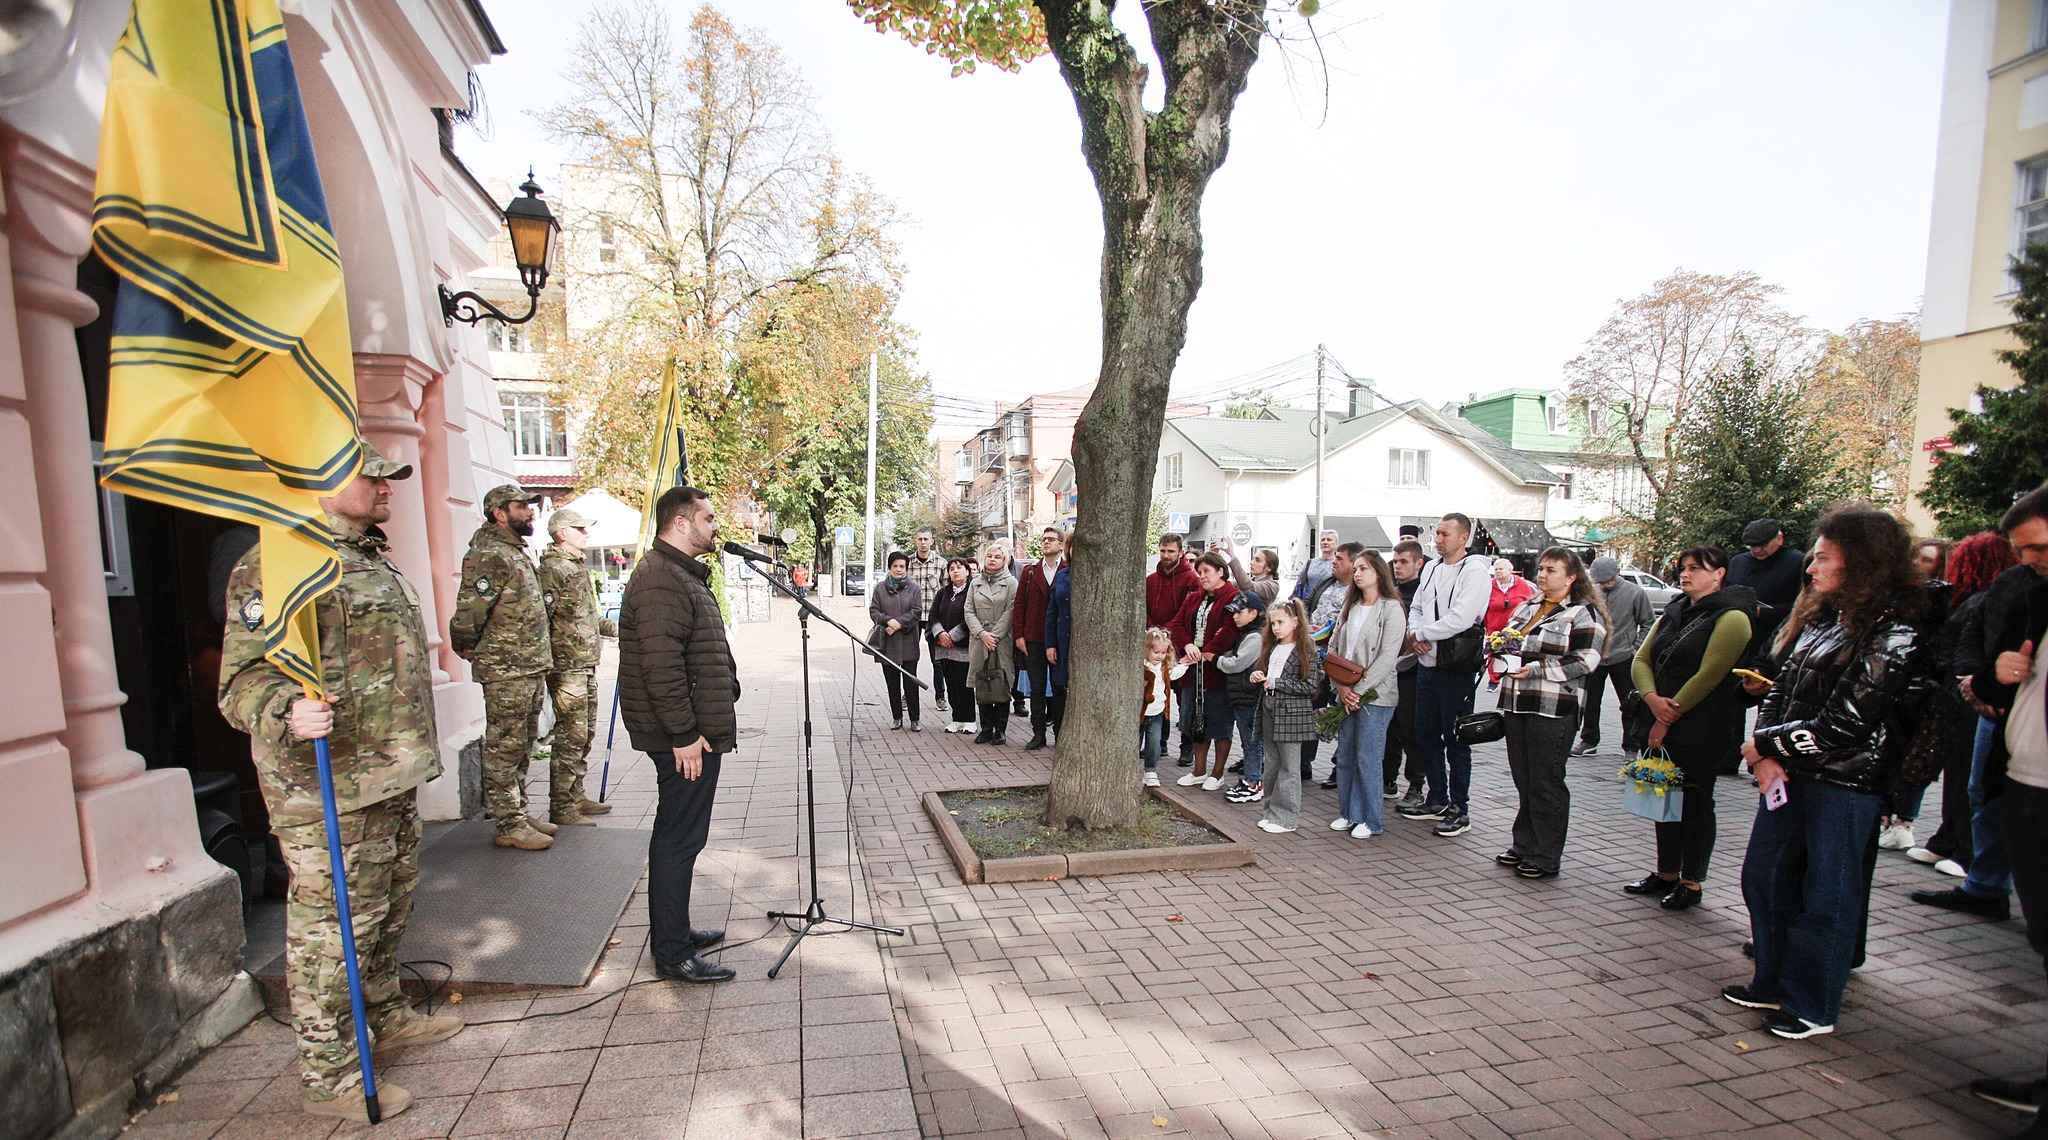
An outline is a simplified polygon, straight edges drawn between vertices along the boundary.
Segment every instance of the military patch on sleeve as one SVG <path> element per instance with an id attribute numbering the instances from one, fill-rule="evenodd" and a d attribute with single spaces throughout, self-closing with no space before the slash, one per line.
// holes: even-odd
<path id="1" fill-rule="evenodd" d="M 263 606 L 261 593 L 259 591 L 251 594 L 240 609 L 240 616 L 248 630 L 255 631 L 261 628 L 263 620 Z"/>
<path id="2" fill-rule="evenodd" d="M 491 592 L 492 586 L 490 579 L 479 576 L 474 583 L 477 594 L 481 595 L 487 595 Z"/>

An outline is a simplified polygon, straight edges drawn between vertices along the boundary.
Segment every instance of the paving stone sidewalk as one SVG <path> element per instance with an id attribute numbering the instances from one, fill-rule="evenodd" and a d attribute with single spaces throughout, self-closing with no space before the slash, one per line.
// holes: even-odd
<path id="1" fill-rule="evenodd" d="M 1463 1137 L 1998 1137 L 2025 1121 L 1959 1092 L 1972 1076 L 2035 1073 L 2048 1049 L 2048 987 L 2017 918 L 2000 924 L 1914 906 L 1903 892 L 1949 881 L 1890 852 L 1879 865 L 1867 965 L 1852 979 L 1837 1035 L 1784 1043 L 1716 994 L 1747 977 L 1738 872 L 1754 799 L 1738 780 L 1720 787 L 1721 839 L 1703 907 L 1675 915 L 1617 890 L 1651 865 L 1651 826 L 1621 812 L 1615 753 L 1572 761 L 1573 827 L 1562 878 L 1532 883 L 1494 865 L 1515 805 L 1500 746 L 1482 748 L 1475 769 L 1472 832 L 1446 841 L 1390 813 L 1387 835 L 1363 842 L 1326 830 L 1333 792 L 1307 789 L 1302 831 L 1272 837 L 1252 826 L 1257 811 L 1204 800 L 1259 851 L 1257 868 L 974 887 L 960 885 L 918 803 L 923 791 L 1043 781 L 1051 754 L 973 745 L 928 721 L 924 734 L 890 732 L 877 668 L 859 668 L 853 750 L 846 751 L 849 654 L 823 629 L 813 642 L 823 895 L 834 912 L 908 927 L 904 938 L 841 934 L 808 942 L 780 981 L 761 977 L 784 942 L 779 933 L 726 954 L 741 979 L 701 990 L 654 982 L 645 952 L 644 882 L 585 990 L 464 1001 L 474 1022 L 591 1008 L 516 1024 L 476 1025 L 449 1042 L 399 1055 L 385 1074 L 423 1099 L 377 1135 L 644 1136 L 1308 1137 L 1385 1135 Z M 723 776 L 712 842 L 699 868 L 698 921 L 723 921 L 735 940 L 765 932 L 764 909 L 803 907 L 797 837 L 801 707 L 794 614 L 779 601 L 772 622 L 737 629 L 748 735 Z M 177 1099 L 142 1116 L 132 1135 L 207 1137 L 344 1135 L 298 1115 L 289 1034 L 260 1019 L 180 1078 Z M 650 825 L 652 773 L 620 742 L 611 827 Z M 849 868 L 843 845 L 849 799 L 860 858 Z M 835 599 L 831 609 L 860 631 L 858 606 Z"/>

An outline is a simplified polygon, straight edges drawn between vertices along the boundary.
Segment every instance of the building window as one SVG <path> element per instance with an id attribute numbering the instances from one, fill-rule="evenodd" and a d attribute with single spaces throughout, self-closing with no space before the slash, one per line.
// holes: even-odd
<path id="1" fill-rule="evenodd" d="M 2033 0 L 2028 48 L 2029 52 L 2048 48 L 2048 0 Z"/>
<path id="2" fill-rule="evenodd" d="M 2023 252 L 2030 244 L 2048 242 L 2048 156 L 2021 164 L 2018 173 L 2015 252 Z M 2009 287 L 2017 291 L 2017 281 L 2008 277 Z"/>
<path id="3" fill-rule="evenodd" d="M 603 263 L 613 263 L 616 259 L 616 251 L 614 221 L 609 215 L 600 215 L 597 221 L 598 259 Z"/>
<path id="4" fill-rule="evenodd" d="M 1561 499 L 1570 500 L 1574 497 L 1575 481 L 1575 473 L 1565 472 L 1562 476 L 1562 482 L 1560 486 Z"/>
<path id="5" fill-rule="evenodd" d="M 547 396 L 539 393 L 507 393 L 501 397 L 501 408 L 507 430 L 511 436 L 515 458 L 567 458 L 569 454 L 566 433 L 566 416 L 561 408 L 551 406 Z"/>
<path id="6" fill-rule="evenodd" d="M 526 327 L 522 325 L 508 325 L 495 320 L 484 321 L 487 347 L 490 351 L 525 352 L 529 350 L 529 341 Z"/>
<path id="7" fill-rule="evenodd" d="M 1608 409 L 1603 405 L 1597 403 L 1589 402 L 1587 406 L 1588 425 L 1590 434 L 1597 437 L 1604 435 L 1607 429 L 1608 415 Z"/>
<path id="8" fill-rule="evenodd" d="M 965 447 L 956 451 L 956 482 L 963 483 L 968 483 L 973 481 L 975 471 L 974 458 L 974 453 Z"/>
<path id="9" fill-rule="evenodd" d="M 1165 478 L 1165 491 L 1177 491 L 1183 489 L 1183 457 L 1181 453 L 1174 453 L 1165 457 L 1162 466 Z"/>
<path id="10" fill-rule="evenodd" d="M 1429 484 L 1429 464 L 1430 452 L 1425 449 L 1390 449 L 1388 484 L 1393 487 L 1427 488 Z"/>
<path id="11" fill-rule="evenodd" d="M 1562 428 L 1559 408 L 1555 402 L 1546 399 L 1543 406 L 1547 433 L 1552 435 L 1561 434 Z"/>

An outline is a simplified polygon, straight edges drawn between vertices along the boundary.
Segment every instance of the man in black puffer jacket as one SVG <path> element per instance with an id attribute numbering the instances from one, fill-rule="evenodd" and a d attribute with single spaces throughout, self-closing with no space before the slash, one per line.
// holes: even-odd
<path id="1" fill-rule="evenodd" d="M 634 748 L 648 753 L 656 765 L 659 799 L 649 852 L 650 942 L 658 976 L 694 984 L 732 979 L 734 970 L 709 962 L 696 954 L 723 939 L 722 930 L 694 930 L 688 919 L 694 861 L 707 843 L 722 755 L 737 746 L 735 706 L 741 691 L 717 602 L 708 585 L 710 570 L 700 559 L 718 549 L 718 532 L 706 491 L 681 486 L 664 493 L 655 505 L 656 538 L 634 572 L 624 594 L 620 618 L 619 702 Z"/>

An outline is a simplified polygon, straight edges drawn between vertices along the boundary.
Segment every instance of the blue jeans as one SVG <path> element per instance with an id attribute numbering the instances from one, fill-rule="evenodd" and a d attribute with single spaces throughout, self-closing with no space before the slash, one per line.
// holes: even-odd
<path id="1" fill-rule="evenodd" d="M 1989 786 L 1986 779 L 1986 766 L 1997 735 L 2004 726 L 1998 721 L 1980 717 L 1975 741 L 1969 786 L 1969 800 L 1972 810 L 1971 822 L 1972 858 L 1962 889 L 1974 895 L 2002 899 L 2008 896 L 2011 881 L 2010 862 L 2003 838 L 2001 810 L 1997 789 Z"/>
<path id="2" fill-rule="evenodd" d="M 1366 824 L 1375 835 L 1384 830 L 1383 767 L 1389 725 L 1393 719 L 1394 707 L 1367 704 L 1345 717 L 1340 726 L 1333 760 L 1339 815 L 1355 824 Z"/>
<path id="3" fill-rule="evenodd" d="M 1426 803 L 1433 805 L 1454 804 L 1461 812 L 1468 806 L 1471 765 L 1471 747 L 1457 742 L 1452 731 L 1456 720 L 1472 712 L 1479 674 L 1456 672 L 1433 666 L 1417 666 L 1415 732 L 1427 783 Z"/>
<path id="4" fill-rule="evenodd" d="M 1839 1016 L 1842 995 L 1854 961 L 1868 903 L 1865 855 L 1876 825 L 1880 796 L 1797 777 L 1787 779 L 1788 803 L 1772 811 L 1759 802 L 1742 871 L 1743 894 L 1751 917 L 1756 967 L 1750 990 L 1759 997 L 1780 999 L 1784 1011 L 1814 1024 L 1833 1025 Z"/>
<path id="5" fill-rule="evenodd" d="M 1156 770 L 1159 759 L 1163 751 L 1167 728 L 1167 722 L 1164 713 L 1144 716 L 1141 725 L 1141 753 L 1144 769 L 1148 771 Z"/>
<path id="6" fill-rule="evenodd" d="M 1233 708 L 1232 712 L 1243 754 L 1243 777 L 1247 783 L 1261 783 L 1263 779 L 1263 741 L 1257 730 L 1256 720 L 1257 708 L 1256 704 Z"/>

